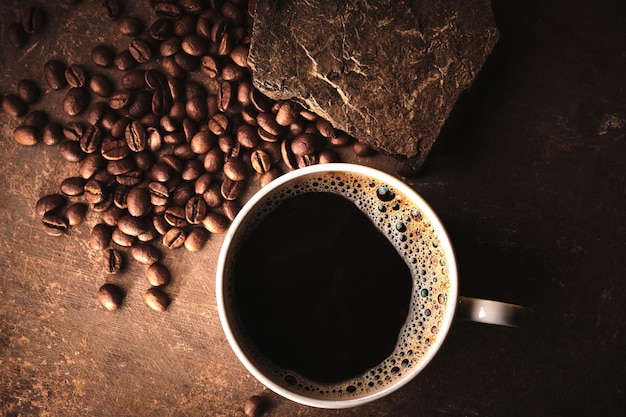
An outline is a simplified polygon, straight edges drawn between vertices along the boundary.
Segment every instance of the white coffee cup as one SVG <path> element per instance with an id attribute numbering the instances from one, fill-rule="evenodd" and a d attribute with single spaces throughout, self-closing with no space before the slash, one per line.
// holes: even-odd
<path id="1" fill-rule="evenodd" d="M 452 244 L 441 222 L 433 210 L 417 192 L 399 179 L 378 170 L 360 165 L 339 163 L 312 166 L 287 173 L 260 190 L 247 202 L 234 220 L 225 238 L 219 257 L 216 276 L 217 302 L 221 323 L 229 343 L 238 358 L 251 374 L 267 387 L 286 398 L 305 405 L 323 408 L 344 408 L 358 406 L 383 397 L 395 391 L 410 381 L 422 371 L 439 350 L 454 320 L 467 320 L 517 328 L 527 311 L 521 306 L 495 301 L 458 296 L 458 276 Z M 244 262 L 237 257 L 240 244 L 257 224 L 282 201 L 307 191 L 339 193 L 350 200 L 372 219 L 386 214 L 407 222 L 403 227 L 389 232 L 389 240 L 404 258 L 411 269 L 413 284 L 409 314 L 399 337 L 396 349 L 380 364 L 348 380 L 329 383 L 319 383 L 288 369 L 276 365 L 254 346 L 238 317 L 232 271 L 237 262 Z M 412 244 L 422 246 L 407 249 L 406 237 L 412 227 L 422 239 L 408 239 Z M 414 252 L 420 252 L 419 259 L 426 267 L 412 267 Z M 389 193 L 383 202 L 376 196 L 380 189 Z M 352 188 L 350 184 L 359 184 Z"/>

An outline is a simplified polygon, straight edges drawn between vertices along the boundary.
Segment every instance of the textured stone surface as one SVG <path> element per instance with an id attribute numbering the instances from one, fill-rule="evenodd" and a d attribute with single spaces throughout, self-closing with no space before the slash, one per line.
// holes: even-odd
<path id="1" fill-rule="evenodd" d="M 255 86 L 274 99 L 292 99 L 332 122 L 335 127 L 386 153 L 414 158 L 418 165 L 422 163 L 461 93 L 470 85 L 497 42 L 498 36 L 489 0 L 380 1 L 354 0 L 343 2 L 329 2 L 298 0 L 258 2 L 249 59 L 253 67 Z"/>

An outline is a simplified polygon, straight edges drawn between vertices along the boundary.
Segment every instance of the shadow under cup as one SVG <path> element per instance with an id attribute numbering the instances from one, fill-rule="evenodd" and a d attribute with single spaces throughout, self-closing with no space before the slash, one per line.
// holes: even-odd
<path id="1" fill-rule="evenodd" d="M 453 319 L 457 298 L 457 273 L 453 250 L 443 226 L 429 205 L 411 188 L 396 178 L 372 168 L 349 164 L 327 164 L 308 167 L 285 174 L 262 189 L 243 207 L 228 231 L 219 257 L 216 282 L 218 307 L 223 329 L 233 350 L 250 373 L 271 390 L 289 399 L 307 405 L 325 408 L 343 408 L 355 406 L 383 397 L 407 383 L 425 367 L 440 347 Z M 341 196 L 360 211 L 395 250 L 406 266 L 411 284 L 407 286 L 408 312 L 392 342 L 392 346 L 381 360 L 341 380 L 308 377 L 294 369 L 277 365 L 255 341 L 249 322 L 243 319 L 238 297 L 239 285 L 234 272 L 240 264 L 250 260 L 241 255 L 247 241 L 267 218 L 286 202 L 311 193 L 330 193 Z M 368 304 L 361 307 L 375 314 L 378 306 Z M 368 342 L 358 345 L 365 353 L 368 349 Z M 377 336 L 375 332 L 367 336 L 373 341 Z M 273 305 L 281 302 L 276 300 L 267 300 Z M 288 348 L 296 350 L 300 348 L 297 344 Z M 292 311 L 296 319 L 301 312 Z M 382 276 L 383 283 L 390 278 Z M 294 273 L 294 280 L 298 280 L 298 274 Z M 346 259 L 349 264 L 354 259 Z"/>

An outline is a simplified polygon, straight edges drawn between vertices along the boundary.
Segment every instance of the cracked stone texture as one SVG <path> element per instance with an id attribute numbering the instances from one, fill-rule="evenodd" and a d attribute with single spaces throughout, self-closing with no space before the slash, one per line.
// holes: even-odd
<path id="1" fill-rule="evenodd" d="M 273 99 L 290 99 L 298 102 L 353 136 L 385 153 L 410 158 L 418 166 L 422 164 L 461 93 L 469 87 L 497 42 L 498 34 L 489 0 L 435 0 L 431 1 L 363 0 L 350 0 L 343 2 L 325 2 L 310 0 L 278 0 L 258 3 L 249 57 L 254 76 L 254 86 Z"/>

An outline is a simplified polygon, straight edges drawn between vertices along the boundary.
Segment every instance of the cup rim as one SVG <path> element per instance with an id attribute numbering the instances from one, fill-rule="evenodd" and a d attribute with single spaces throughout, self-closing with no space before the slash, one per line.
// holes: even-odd
<path id="1" fill-rule="evenodd" d="M 397 390 L 412 380 L 427 366 L 439 350 L 445 339 L 454 317 L 458 296 L 458 274 L 455 255 L 449 236 L 437 214 L 421 195 L 402 180 L 376 168 L 348 163 L 330 163 L 310 166 L 285 173 L 258 191 L 246 202 L 233 221 L 226 234 L 219 254 L 216 272 L 216 294 L 218 310 L 221 325 L 231 348 L 239 360 L 250 373 L 267 388 L 284 397 L 298 403 L 319 408 L 336 409 L 354 407 L 379 399 Z M 414 366 L 403 378 L 374 392 L 353 398 L 337 399 L 321 399 L 304 395 L 281 386 L 265 375 L 248 357 L 238 342 L 229 322 L 224 294 L 224 270 L 231 246 L 231 242 L 248 215 L 259 202 L 276 189 L 298 178 L 318 173 L 325 173 L 335 171 L 345 172 L 372 177 L 387 183 L 417 203 L 421 211 L 425 213 L 437 235 L 446 257 L 449 283 L 449 299 L 446 313 L 441 323 L 437 337 L 418 365 Z"/>

